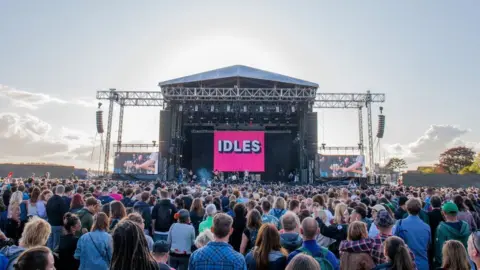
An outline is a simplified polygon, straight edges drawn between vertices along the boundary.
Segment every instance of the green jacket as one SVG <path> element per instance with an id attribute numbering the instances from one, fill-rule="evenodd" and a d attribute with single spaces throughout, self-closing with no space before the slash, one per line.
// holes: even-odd
<path id="1" fill-rule="evenodd" d="M 460 231 L 445 222 L 440 222 L 437 228 L 436 232 L 436 236 L 434 244 L 435 252 L 434 262 L 436 266 L 441 266 L 442 260 L 442 249 L 445 242 L 449 240 L 457 240 L 463 243 L 466 249 L 468 245 L 467 242 L 470 235 L 470 228 L 468 224 L 463 221 L 458 221 L 462 223 L 460 229 Z"/>
<path id="2" fill-rule="evenodd" d="M 77 216 L 79 217 L 81 224 L 82 229 L 85 228 L 89 231 L 91 230 L 93 223 L 93 214 L 86 209 L 84 208 L 77 212 Z"/>
<path id="3" fill-rule="evenodd" d="M 213 217 L 209 217 L 211 216 L 207 217 L 205 221 L 201 222 L 199 225 L 199 233 L 200 233 L 206 230 L 210 230 L 213 225 Z"/>

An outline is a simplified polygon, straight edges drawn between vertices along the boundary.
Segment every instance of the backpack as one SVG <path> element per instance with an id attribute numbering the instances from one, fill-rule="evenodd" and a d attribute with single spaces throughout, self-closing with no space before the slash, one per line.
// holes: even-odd
<path id="1" fill-rule="evenodd" d="M 327 260 L 326 257 L 328 253 L 328 250 L 324 248 L 321 248 L 321 251 L 317 254 L 312 254 L 309 250 L 304 247 L 300 247 L 302 248 L 297 249 L 297 251 L 306 255 L 312 256 L 319 264 L 320 265 L 320 269 L 325 270 L 334 270 L 334 268 L 330 261 Z"/>
<path id="2" fill-rule="evenodd" d="M 173 216 L 173 210 L 171 206 L 172 205 L 160 205 L 157 210 L 156 217 L 156 224 L 163 224 L 161 225 L 168 229 L 169 229 L 172 224 L 174 223 Z"/>

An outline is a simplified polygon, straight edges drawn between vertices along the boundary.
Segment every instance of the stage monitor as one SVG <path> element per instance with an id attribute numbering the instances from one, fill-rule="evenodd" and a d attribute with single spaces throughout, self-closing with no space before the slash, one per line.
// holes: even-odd
<path id="1" fill-rule="evenodd" d="M 158 168 L 159 152 L 118 152 L 115 153 L 114 166 L 114 173 L 123 174 L 158 174 Z"/>
<path id="2" fill-rule="evenodd" d="M 214 131 L 214 138 L 213 146 L 214 150 L 214 169 L 223 172 L 242 172 L 246 171 L 253 172 L 265 172 L 265 148 L 264 139 L 265 135 L 264 131 Z"/>
<path id="3" fill-rule="evenodd" d="M 362 155 L 319 155 L 318 161 L 319 163 L 319 176 L 324 178 L 337 177 L 366 177 L 365 161 L 365 157 Z"/>

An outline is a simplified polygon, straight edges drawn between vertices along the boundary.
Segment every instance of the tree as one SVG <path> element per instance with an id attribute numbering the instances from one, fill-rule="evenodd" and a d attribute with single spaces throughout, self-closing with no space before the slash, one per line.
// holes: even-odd
<path id="1" fill-rule="evenodd" d="M 407 168 L 407 164 L 405 160 L 400 158 L 392 157 L 385 166 L 385 168 L 395 172 L 399 172 L 401 169 L 405 169 Z"/>
<path id="2" fill-rule="evenodd" d="M 473 163 L 469 166 L 464 167 L 459 173 L 460 174 L 480 174 L 480 152 L 479 152 L 476 157 Z"/>
<path id="3" fill-rule="evenodd" d="M 456 174 L 460 172 L 464 168 L 473 164 L 475 154 L 473 150 L 463 146 L 457 147 L 451 148 L 442 153 L 440 156 L 439 164 L 445 171 L 451 174 Z"/>

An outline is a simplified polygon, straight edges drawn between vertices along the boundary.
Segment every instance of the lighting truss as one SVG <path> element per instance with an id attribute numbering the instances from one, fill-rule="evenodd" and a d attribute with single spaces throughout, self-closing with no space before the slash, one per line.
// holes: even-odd
<path id="1" fill-rule="evenodd" d="M 315 99 L 314 108 L 343 108 L 347 109 L 360 108 L 365 107 L 367 102 L 380 103 L 385 102 L 385 94 L 375 93 L 370 93 L 318 93 Z"/>

